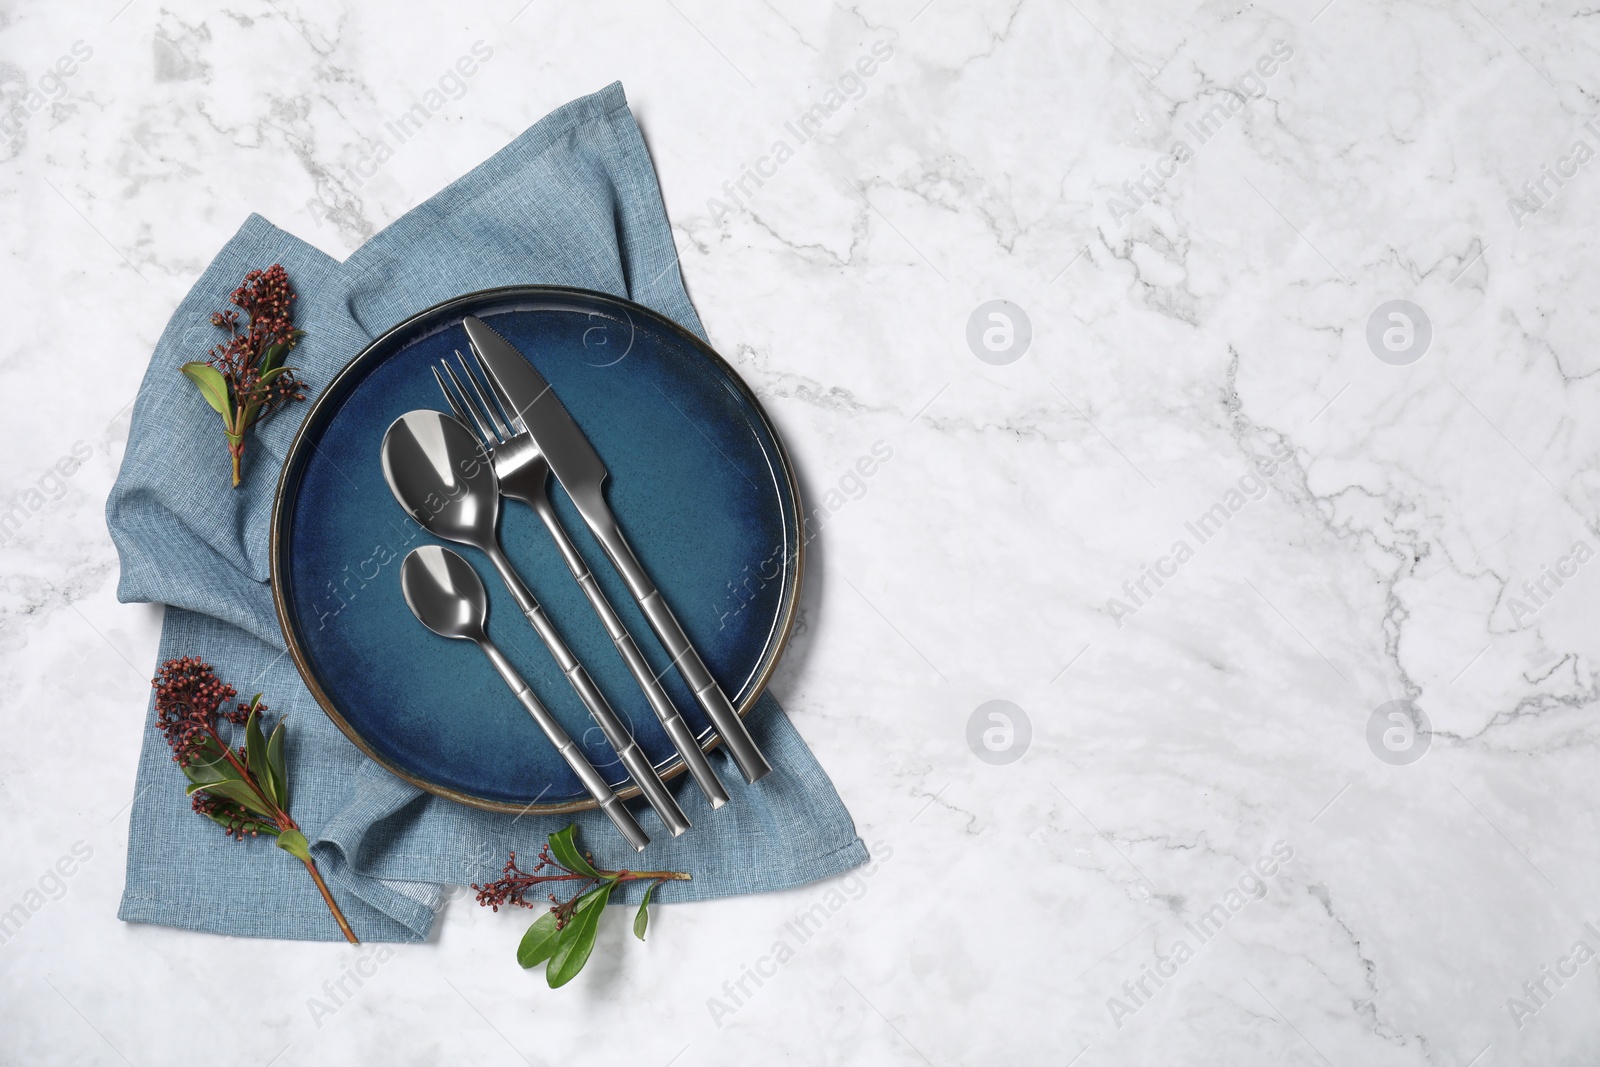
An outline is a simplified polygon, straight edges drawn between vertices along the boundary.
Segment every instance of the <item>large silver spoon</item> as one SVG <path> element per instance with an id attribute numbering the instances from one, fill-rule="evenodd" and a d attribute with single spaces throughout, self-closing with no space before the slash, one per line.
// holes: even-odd
<path id="1" fill-rule="evenodd" d="M 475 571 L 459 554 L 438 545 L 424 545 L 410 552 L 401 567 L 402 592 L 414 615 L 429 629 L 443 637 L 468 640 L 477 644 L 606 814 L 636 851 L 644 850 L 650 839 L 629 811 L 495 645 L 486 633 L 487 594 Z"/>
<path id="2" fill-rule="evenodd" d="M 380 450 L 384 475 L 398 503 L 429 532 L 442 539 L 476 547 L 488 557 L 522 611 L 644 795 L 674 837 L 684 832 L 691 825 L 641 749 L 505 556 L 497 532 L 499 493 L 498 478 L 476 439 L 457 421 L 437 411 L 418 409 L 401 416 L 387 430 Z"/>

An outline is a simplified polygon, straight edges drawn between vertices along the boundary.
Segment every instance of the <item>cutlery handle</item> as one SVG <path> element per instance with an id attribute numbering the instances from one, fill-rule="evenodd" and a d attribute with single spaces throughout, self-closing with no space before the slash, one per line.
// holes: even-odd
<path id="1" fill-rule="evenodd" d="M 605 813 L 635 851 L 642 851 L 649 843 L 649 837 L 620 799 L 615 796 L 603 777 L 599 774 L 502 653 L 491 642 L 483 641 L 480 646 L 498 672 Z"/>
<path id="2" fill-rule="evenodd" d="M 707 760 L 695 737 L 660 684 L 659 680 L 607 599 L 598 582 L 560 523 L 546 494 L 541 493 L 527 500 L 545 524 L 572 573 L 684 762 L 714 810 L 728 802 L 729 796 Z"/>
<path id="3" fill-rule="evenodd" d="M 650 624 L 721 736 L 736 764 L 747 781 L 753 783 L 770 773 L 771 768 L 728 698 L 707 669 L 655 585 L 634 554 L 597 489 L 593 498 L 574 499 L 612 562 L 626 582 Z M 603 516 L 606 521 L 597 522 L 595 516 Z"/>
<path id="4" fill-rule="evenodd" d="M 497 549 L 488 554 L 523 613 L 545 644 L 572 687 L 604 734 L 628 772 L 672 836 L 682 835 L 691 824 L 646 757 L 547 615 L 501 551 Z"/>

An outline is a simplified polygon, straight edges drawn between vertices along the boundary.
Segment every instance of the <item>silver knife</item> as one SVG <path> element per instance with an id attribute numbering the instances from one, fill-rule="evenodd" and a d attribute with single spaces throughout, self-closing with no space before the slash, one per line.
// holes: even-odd
<path id="1" fill-rule="evenodd" d="M 533 438 L 574 505 L 629 588 L 651 626 L 718 731 L 745 779 L 753 784 L 772 770 L 725 693 L 708 671 L 657 588 L 632 551 L 604 497 L 602 488 L 609 471 L 541 373 L 513 346 L 478 318 L 467 316 L 463 322 L 470 341 L 504 393 L 511 399 Z"/>

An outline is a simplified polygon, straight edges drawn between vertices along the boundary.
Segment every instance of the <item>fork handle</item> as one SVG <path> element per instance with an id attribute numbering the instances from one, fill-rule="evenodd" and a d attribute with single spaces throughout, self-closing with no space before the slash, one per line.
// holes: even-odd
<path id="1" fill-rule="evenodd" d="M 574 690 L 606 737 L 624 766 L 672 836 L 679 836 L 690 828 L 690 823 L 650 762 L 533 595 L 527 588 L 498 546 L 487 553 L 525 617 L 539 635 Z"/>
<path id="2" fill-rule="evenodd" d="M 649 623 L 712 722 L 747 782 L 754 784 L 772 770 L 735 708 L 704 664 L 647 572 L 634 554 L 597 486 L 591 494 L 569 492 L 608 556 L 629 587 Z"/>
<path id="3" fill-rule="evenodd" d="M 573 575 L 684 762 L 714 811 L 727 803 L 730 797 L 707 760 L 694 735 L 664 690 L 655 674 L 606 597 L 597 580 L 559 521 L 547 495 L 541 494 L 525 499 L 545 524 Z"/>
<path id="4" fill-rule="evenodd" d="M 510 663 L 492 642 L 484 641 L 479 645 L 497 671 L 604 812 L 635 851 L 642 851 L 649 843 L 649 837 L 620 799 L 611 790 L 605 780 L 595 769 Z"/>

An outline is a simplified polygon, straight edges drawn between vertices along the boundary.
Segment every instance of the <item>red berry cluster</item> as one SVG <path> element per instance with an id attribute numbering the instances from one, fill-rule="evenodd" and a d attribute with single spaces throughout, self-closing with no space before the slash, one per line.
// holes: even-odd
<path id="1" fill-rule="evenodd" d="M 525 872 L 517 867 L 515 851 L 510 852 L 509 858 L 502 870 L 502 878 L 485 885 L 474 884 L 472 888 L 478 890 L 476 901 L 483 906 L 490 906 L 495 912 L 501 906 L 537 907 L 525 899 L 525 894 L 547 881 L 570 877 L 572 872 L 556 863 L 548 854 L 548 845 L 539 852 L 539 861 L 532 871 Z M 561 871 L 561 875 L 539 877 L 538 872 L 547 868 L 552 868 Z M 556 901 L 552 893 L 548 899 Z"/>
<path id="2" fill-rule="evenodd" d="M 264 271 L 253 270 L 246 274 L 242 284 L 230 295 L 230 303 L 244 310 L 250 317 L 250 339 L 253 347 L 260 348 L 287 339 L 292 330 L 292 305 L 297 297 L 281 264 L 275 264 Z"/>
<path id="3" fill-rule="evenodd" d="M 211 667 L 198 657 L 184 657 L 165 661 L 152 683 L 155 693 L 156 724 L 173 750 L 175 762 L 185 763 L 198 754 L 198 748 L 208 736 L 214 736 L 218 718 L 241 725 L 248 720 L 249 706 L 240 703 L 235 711 L 220 711 L 222 705 L 237 696 L 237 690 L 219 680 Z M 257 711 L 265 710 L 264 705 L 257 705 Z"/>
<path id="4" fill-rule="evenodd" d="M 297 296 L 281 263 L 264 270 L 249 271 L 241 285 L 230 296 L 230 303 L 244 310 L 249 319 L 245 332 L 239 330 L 240 312 L 231 310 L 211 315 L 212 325 L 229 331 L 230 339 L 212 350 L 209 362 L 229 380 L 235 396 L 261 404 L 261 416 L 288 400 L 304 400 L 303 385 L 291 370 L 282 371 L 263 387 L 261 383 L 261 359 L 268 349 L 280 344 L 292 347 L 297 335 L 292 324 L 292 306 Z"/>
<path id="5" fill-rule="evenodd" d="M 241 842 L 246 835 L 256 837 L 262 824 L 259 819 L 236 802 L 223 798 L 218 798 L 203 791 L 196 791 L 191 797 L 192 808 L 195 812 L 210 818 L 222 825 L 227 836 Z"/>

